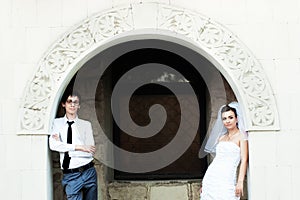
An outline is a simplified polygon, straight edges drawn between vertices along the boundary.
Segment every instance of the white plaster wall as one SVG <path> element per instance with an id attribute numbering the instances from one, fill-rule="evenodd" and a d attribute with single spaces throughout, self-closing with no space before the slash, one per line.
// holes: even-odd
<path id="1" fill-rule="evenodd" d="M 96 12 L 112 7 L 112 1 L 80 0 L 1 0 L 0 5 L 0 87 L 1 94 L 0 103 L 0 199 L 23 200 L 37 200 L 50 199 L 52 193 L 50 185 L 52 181 L 50 175 L 50 164 L 48 158 L 48 145 L 47 136 L 21 136 L 17 135 L 17 127 L 18 109 L 23 93 L 25 86 L 30 79 L 37 67 L 37 65 L 42 56 L 52 44 L 70 27 Z"/>
<path id="2" fill-rule="evenodd" d="M 24 88 L 37 66 L 39 60 L 51 45 L 69 28 L 95 13 L 123 4 L 146 2 L 161 2 L 179 6 L 202 13 L 226 26 L 244 42 L 259 60 L 266 72 L 275 94 L 279 112 L 281 131 L 274 133 L 250 133 L 250 152 L 251 194 L 252 200 L 299 199 L 297 192 L 300 185 L 300 160 L 298 154 L 300 150 L 299 104 L 300 94 L 300 7 L 300 0 L 238 0 L 160 0 L 155 1 L 127 0 L 2 0 L 0 4 L 0 92 L 0 189 L 1 199 L 32 200 L 50 199 L 50 189 L 47 136 L 17 136 L 17 129 L 18 107 L 22 97 Z"/>

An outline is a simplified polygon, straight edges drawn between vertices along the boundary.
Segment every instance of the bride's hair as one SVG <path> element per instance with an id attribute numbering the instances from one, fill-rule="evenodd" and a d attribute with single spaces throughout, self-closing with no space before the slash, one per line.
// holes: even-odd
<path id="1" fill-rule="evenodd" d="M 228 105 L 224 105 L 226 106 L 223 106 L 221 110 L 221 114 L 228 111 L 233 111 L 235 115 L 235 117 L 237 117 L 237 113 L 236 109 Z"/>

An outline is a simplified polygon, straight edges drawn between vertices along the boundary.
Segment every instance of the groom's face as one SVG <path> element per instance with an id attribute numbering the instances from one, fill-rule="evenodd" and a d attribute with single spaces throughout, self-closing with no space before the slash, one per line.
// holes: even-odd
<path id="1" fill-rule="evenodd" d="M 67 114 L 77 114 L 77 112 L 80 106 L 79 104 L 79 100 L 78 96 L 69 96 L 66 101 L 66 102 L 61 105 L 65 108 Z"/>

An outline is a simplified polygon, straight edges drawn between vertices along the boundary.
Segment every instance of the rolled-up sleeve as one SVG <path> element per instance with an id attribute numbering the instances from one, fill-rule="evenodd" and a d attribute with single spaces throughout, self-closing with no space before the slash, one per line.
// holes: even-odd
<path id="1" fill-rule="evenodd" d="M 62 127 L 57 126 L 54 122 L 51 131 L 51 133 L 49 139 L 49 145 L 50 149 L 54 151 L 61 152 L 75 151 L 75 144 L 69 144 L 61 141 L 60 129 L 61 131 Z M 54 139 L 53 136 L 53 135 L 58 134 L 60 139 L 59 141 Z"/>

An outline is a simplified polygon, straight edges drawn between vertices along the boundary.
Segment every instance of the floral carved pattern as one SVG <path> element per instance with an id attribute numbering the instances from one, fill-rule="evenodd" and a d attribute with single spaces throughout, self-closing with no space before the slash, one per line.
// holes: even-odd
<path id="1" fill-rule="evenodd" d="M 274 96 L 263 72 L 262 68 L 258 62 L 233 34 L 220 25 L 203 16 L 184 10 L 169 6 L 161 5 L 160 10 L 159 24 L 161 29 L 167 29 L 177 33 L 183 34 L 197 43 L 202 47 L 206 48 L 210 55 L 211 55 L 222 64 L 222 67 L 232 75 L 234 79 L 238 84 L 239 89 L 243 92 L 243 95 L 248 104 L 245 108 L 249 109 L 245 112 L 247 112 L 251 120 L 250 128 L 263 129 L 266 127 L 276 126 L 277 121 L 276 117 L 277 113 L 274 102 Z"/>
<path id="2" fill-rule="evenodd" d="M 224 27 L 208 18 L 193 12 L 183 9 L 167 5 L 158 4 L 157 11 L 152 17 L 156 19 L 157 25 L 152 29 L 157 29 L 170 31 L 189 39 L 206 51 L 219 62 L 224 69 L 228 72 L 236 82 L 239 89 L 244 97 L 248 115 L 251 119 L 250 128 L 257 129 L 268 127 L 272 129 L 277 126 L 277 112 L 273 94 L 260 65 L 254 57 L 234 35 Z M 21 106 L 21 110 L 20 127 L 21 131 L 32 132 L 45 131 L 46 117 L 49 113 L 48 108 L 51 97 L 56 95 L 57 88 L 60 86 L 62 79 L 69 71 L 70 66 L 74 66 L 85 52 L 108 39 L 110 39 L 119 34 L 139 29 L 135 27 L 135 20 L 140 20 L 134 18 L 133 10 L 132 5 L 128 7 L 116 8 L 94 16 L 87 19 L 67 33 L 59 40 L 54 44 L 41 60 L 38 66 L 37 70 L 32 79 L 25 89 L 25 94 Z"/>
<path id="3" fill-rule="evenodd" d="M 68 33 L 52 47 L 46 56 L 42 59 L 36 72 L 32 80 L 25 90 L 25 95 L 21 109 L 21 118 L 20 127 L 21 131 L 43 131 L 45 122 L 46 113 L 49 103 L 51 97 L 55 91 L 67 69 L 87 50 L 97 43 L 112 37 L 117 34 L 134 29 L 133 28 L 130 8 L 122 8 L 115 10 L 95 16 L 85 21 Z"/>

